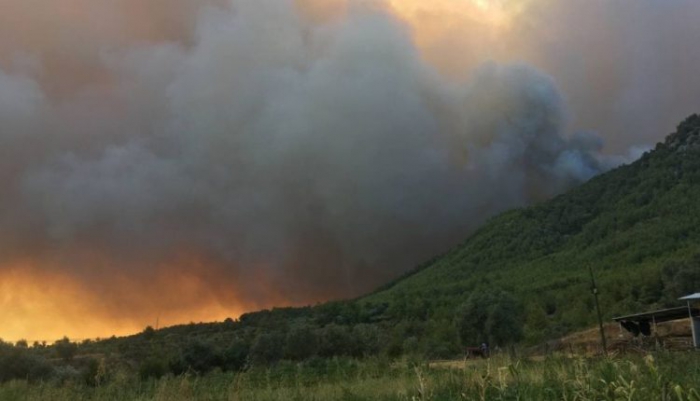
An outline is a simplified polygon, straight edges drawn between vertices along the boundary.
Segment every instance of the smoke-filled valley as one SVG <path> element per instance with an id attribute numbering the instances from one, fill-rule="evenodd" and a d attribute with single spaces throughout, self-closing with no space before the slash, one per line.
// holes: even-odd
<path id="1" fill-rule="evenodd" d="M 193 2 L 163 0 L 104 2 L 81 0 L 40 1 L 0 0 L 5 11 L 0 17 L 0 314 L 3 337 L 92 336 L 132 332 L 158 320 L 162 324 L 218 319 L 273 305 L 297 305 L 360 295 L 458 243 L 496 213 L 549 198 L 614 167 L 637 158 L 685 115 L 698 107 L 700 84 L 693 76 L 700 54 L 684 51 L 700 38 L 700 6 L 690 1 L 559 2 L 544 0 L 415 2 L 248 0 Z"/>

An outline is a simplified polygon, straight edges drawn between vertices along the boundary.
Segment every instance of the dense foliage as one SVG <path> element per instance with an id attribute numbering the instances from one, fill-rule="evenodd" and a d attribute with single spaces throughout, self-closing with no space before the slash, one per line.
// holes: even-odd
<path id="1" fill-rule="evenodd" d="M 652 356 L 617 359 L 590 359 L 553 356 L 542 361 L 519 360 L 501 356 L 487 361 L 474 361 L 430 365 L 405 361 L 392 363 L 376 358 L 360 361 L 342 358 L 301 363 L 284 362 L 270 368 L 254 368 L 242 373 L 219 372 L 202 377 L 192 375 L 170 376 L 155 380 L 143 380 L 136 377 L 119 375 L 108 382 L 90 386 L 79 383 L 31 383 L 16 381 L 0 385 L 0 400 L 88 401 L 107 400 L 117 401 L 136 400 L 201 401 L 254 400 L 283 401 L 382 400 L 408 401 L 451 400 L 548 400 L 611 401 L 624 400 L 655 401 L 661 400 L 700 401 L 700 361 L 695 353 L 671 354 L 660 353 Z"/>
<path id="2" fill-rule="evenodd" d="M 493 219 L 460 246 L 402 280 L 359 302 L 365 305 L 388 305 L 388 316 L 394 320 L 414 319 L 447 322 L 453 318 L 455 311 L 474 291 L 506 289 L 522 303 L 526 311 L 525 336 L 530 343 L 557 336 L 593 323 L 595 317 L 590 287 L 589 267 L 594 271 L 599 289 L 602 310 L 605 318 L 652 308 L 678 305 L 677 297 L 700 290 L 700 117 L 694 115 L 681 124 L 677 131 L 636 162 L 602 175 L 567 193 L 537 206 L 505 213 Z"/>

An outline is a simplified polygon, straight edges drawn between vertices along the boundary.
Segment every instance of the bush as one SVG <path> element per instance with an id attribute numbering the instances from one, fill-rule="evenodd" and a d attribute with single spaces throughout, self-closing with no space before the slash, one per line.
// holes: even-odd
<path id="1" fill-rule="evenodd" d="M 0 382 L 19 379 L 30 380 L 30 381 L 46 379 L 50 377 L 55 372 L 50 364 L 42 358 L 31 354 L 26 348 L 19 348 L 0 342 Z"/>
<path id="2" fill-rule="evenodd" d="M 286 336 L 285 358 L 293 360 L 304 360 L 316 355 L 318 348 L 318 337 L 311 327 L 307 325 L 300 325 L 292 328 Z"/>
<path id="3" fill-rule="evenodd" d="M 152 326 L 148 326 L 143 330 L 142 334 L 144 339 L 147 340 L 152 340 L 154 337 L 156 332 L 154 328 Z"/>
<path id="4" fill-rule="evenodd" d="M 151 357 L 142 362 L 139 368 L 139 377 L 143 380 L 154 379 L 158 379 L 162 377 L 168 373 L 168 365 L 162 358 Z"/>
<path id="5" fill-rule="evenodd" d="M 184 373 L 188 371 L 192 371 L 198 374 L 204 374 L 221 365 L 221 356 L 210 343 L 197 340 L 193 340 L 186 344 L 181 350 L 179 357 L 172 361 L 170 365 L 172 371 L 176 374 Z"/>
<path id="6" fill-rule="evenodd" d="M 472 346 L 485 342 L 502 346 L 511 344 L 520 340 L 523 335 L 523 309 L 520 303 L 508 292 L 496 290 L 475 291 L 461 307 L 458 312 L 456 322 L 463 345 Z"/>
<path id="7" fill-rule="evenodd" d="M 360 324 L 353 327 L 352 334 L 355 344 L 355 348 L 353 351 L 354 356 L 365 356 L 378 355 L 381 349 L 381 332 L 376 326 L 365 324 Z"/>
<path id="8" fill-rule="evenodd" d="M 355 342 L 349 330 L 345 326 L 341 326 L 334 324 L 330 324 L 319 331 L 319 349 L 318 354 L 323 357 L 344 356 L 348 356 L 352 355 L 355 348 Z"/>
<path id="9" fill-rule="evenodd" d="M 256 366 L 272 364 L 282 359 L 284 355 L 285 343 L 285 336 L 275 332 L 271 333 L 265 333 L 258 335 L 250 350 L 249 361 Z"/>
<path id="10" fill-rule="evenodd" d="M 94 386 L 98 385 L 103 378 L 104 372 L 101 372 L 101 369 L 104 369 L 104 365 L 101 366 L 101 362 L 96 359 L 92 358 L 82 359 L 80 370 L 83 382 L 89 386 Z"/>
<path id="11" fill-rule="evenodd" d="M 222 368 L 231 371 L 241 371 L 247 368 L 250 349 L 249 345 L 243 341 L 239 340 L 235 340 L 223 353 L 222 358 Z"/>
<path id="12" fill-rule="evenodd" d="M 70 341 L 68 337 L 64 337 L 64 338 L 55 342 L 54 346 L 58 356 L 60 358 L 67 362 L 71 361 L 77 353 L 78 348 L 77 344 Z"/>

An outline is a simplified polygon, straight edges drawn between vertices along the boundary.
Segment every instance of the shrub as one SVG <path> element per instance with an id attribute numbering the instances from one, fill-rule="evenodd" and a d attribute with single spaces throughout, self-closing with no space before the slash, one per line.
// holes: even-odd
<path id="1" fill-rule="evenodd" d="M 174 373 L 179 374 L 189 371 L 193 371 L 198 374 L 203 374 L 221 365 L 221 355 L 217 353 L 214 347 L 209 343 L 198 340 L 194 340 L 186 344 L 181 350 L 179 357 L 172 361 L 170 365 Z"/>
<path id="2" fill-rule="evenodd" d="M 64 338 L 55 342 L 54 346 L 58 356 L 60 358 L 67 362 L 71 361 L 77 353 L 78 348 L 77 344 L 70 341 L 68 337 L 64 337 Z"/>
<path id="3" fill-rule="evenodd" d="M 247 368 L 250 349 L 250 346 L 245 342 L 241 340 L 236 340 L 223 352 L 222 359 L 222 368 L 231 371 L 241 371 Z"/>
<path id="4" fill-rule="evenodd" d="M 484 342 L 489 342 L 495 345 L 508 345 L 519 341 L 523 335 L 523 313 L 521 305 L 509 292 L 494 290 L 475 291 L 459 309 L 456 322 L 463 345 L 475 345 Z"/>
<path id="5" fill-rule="evenodd" d="M 293 360 L 302 360 L 307 359 L 315 355 L 318 350 L 318 337 L 311 327 L 307 325 L 300 325 L 292 328 L 286 336 L 286 345 L 284 353 L 285 358 Z"/>
<path id="6" fill-rule="evenodd" d="M 282 359 L 284 355 L 285 343 L 285 337 L 278 333 L 265 333 L 258 335 L 251 348 L 249 357 L 250 361 L 253 365 L 269 365 Z"/>
<path id="7" fill-rule="evenodd" d="M 340 326 L 335 324 L 331 324 L 320 330 L 319 339 L 319 349 L 318 354 L 323 357 L 344 356 L 352 355 L 355 347 L 355 343 L 350 331 L 344 326 Z"/>
<path id="8" fill-rule="evenodd" d="M 161 358 L 152 357 L 143 361 L 139 367 L 139 377 L 143 380 L 154 379 L 158 379 L 167 374 L 168 372 L 168 364 Z"/>
<path id="9" fill-rule="evenodd" d="M 54 372 L 50 364 L 43 358 L 33 355 L 25 348 L 19 348 L 0 342 L 0 382 L 19 379 L 23 379 L 32 381 L 45 379 L 50 377 Z"/>

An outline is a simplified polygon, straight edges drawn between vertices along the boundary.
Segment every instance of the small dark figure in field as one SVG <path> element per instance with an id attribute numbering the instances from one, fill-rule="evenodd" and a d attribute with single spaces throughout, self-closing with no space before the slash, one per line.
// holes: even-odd
<path id="1" fill-rule="evenodd" d="M 484 342 L 481 345 L 482 356 L 483 358 L 487 358 L 490 356 L 490 352 L 489 348 L 488 343 Z"/>
<path id="2" fill-rule="evenodd" d="M 466 357 L 468 359 L 480 357 L 485 359 L 490 356 L 489 348 L 487 343 L 482 343 L 480 347 L 469 347 L 465 349 Z"/>

